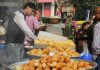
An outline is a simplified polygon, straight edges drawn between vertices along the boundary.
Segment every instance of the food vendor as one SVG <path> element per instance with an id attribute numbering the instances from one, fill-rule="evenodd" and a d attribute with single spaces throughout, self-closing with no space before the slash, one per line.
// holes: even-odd
<path id="1" fill-rule="evenodd" d="M 26 36 L 30 37 L 31 40 L 33 40 L 37 38 L 27 25 L 25 20 L 26 18 L 24 17 L 29 16 L 31 16 L 33 11 L 34 11 L 36 7 L 35 6 L 33 3 L 29 2 L 25 4 L 22 10 L 16 11 L 13 17 L 13 12 L 9 17 L 9 21 L 7 29 L 6 39 L 7 53 L 8 58 L 7 59 L 10 64 L 13 63 L 21 61 L 23 57 L 24 53 L 24 45 L 23 44 L 25 35 L 28 35 Z"/>

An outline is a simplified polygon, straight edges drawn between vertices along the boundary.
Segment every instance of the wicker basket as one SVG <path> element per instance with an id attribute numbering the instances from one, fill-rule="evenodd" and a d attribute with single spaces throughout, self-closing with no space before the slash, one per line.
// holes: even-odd
<path id="1" fill-rule="evenodd" d="M 59 24 L 60 23 L 60 19 L 58 18 L 50 18 L 49 21 L 50 24 Z"/>

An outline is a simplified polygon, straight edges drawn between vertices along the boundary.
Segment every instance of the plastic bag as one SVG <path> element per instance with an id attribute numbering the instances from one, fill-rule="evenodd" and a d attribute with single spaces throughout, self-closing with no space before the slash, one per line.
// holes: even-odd
<path id="1" fill-rule="evenodd" d="M 92 61 L 92 56 L 89 51 L 87 45 L 85 41 L 83 44 L 83 53 L 81 53 L 80 58 L 81 59 L 88 60 Z"/>

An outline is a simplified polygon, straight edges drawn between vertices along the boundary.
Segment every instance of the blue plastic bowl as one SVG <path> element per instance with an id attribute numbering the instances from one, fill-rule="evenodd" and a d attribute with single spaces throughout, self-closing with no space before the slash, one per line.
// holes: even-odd
<path id="1" fill-rule="evenodd" d="M 91 54 L 89 53 L 87 53 L 82 55 L 78 58 L 81 59 L 92 61 L 93 59 Z"/>

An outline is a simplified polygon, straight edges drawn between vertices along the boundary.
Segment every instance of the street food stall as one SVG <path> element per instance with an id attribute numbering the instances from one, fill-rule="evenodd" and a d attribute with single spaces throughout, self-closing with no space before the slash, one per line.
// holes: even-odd
<path id="1" fill-rule="evenodd" d="M 43 47 L 43 46 L 35 48 L 35 45 L 33 50 L 32 48 L 31 50 L 26 53 L 31 56 L 33 57 L 30 59 L 25 60 L 21 62 L 19 62 L 12 64 L 9 66 L 7 66 L 13 70 L 38 70 L 36 69 L 42 70 L 46 70 L 44 69 L 50 70 L 54 69 L 55 70 L 61 69 L 62 70 L 94 70 L 94 69 L 97 65 L 98 64 L 92 61 L 84 60 L 76 58 L 77 57 L 78 57 L 81 55 L 74 50 L 75 49 L 75 45 L 73 41 L 68 39 L 65 37 L 57 35 L 50 33 L 44 32 L 40 32 L 39 36 L 38 34 L 39 39 L 37 40 L 35 40 L 35 44 L 41 44 L 43 45 L 44 43 L 45 47 L 46 48 L 40 48 Z M 38 57 L 40 58 L 37 58 Z"/>
<path id="2" fill-rule="evenodd" d="M 33 42 L 31 42 L 35 45 L 33 46 L 28 46 L 30 47 L 28 52 L 25 52 L 28 57 L 24 59 L 20 62 L 15 63 L 8 66 L 6 65 L 2 65 L 4 64 L 0 65 L 1 66 L 4 68 L 2 68 L 0 67 L 0 69 L 5 70 L 93 70 L 97 67 L 97 63 L 93 61 L 84 60 L 82 59 L 77 59 L 81 56 L 80 55 L 79 53 L 75 51 L 76 47 L 74 41 L 71 40 L 66 37 L 65 37 L 58 33 L 59 34 L 55 34 L 58 32 L 61 32 L 60 30 L 61 30 L 63 26 L 62 27 L 58 27 L 61 26 L 60 22 L 61 18 L 56 16 L 50 16 L 52 13 L 50 15 L 50 10 L 48 15 L 47 13 L 43 14 L 44 15 L 49 16 L 51 17 L 45 17 L 47 18 L 43 20 L 49 19 L 47 20 L 49 20 L 49 22 L 47 30 L 51 30 L 54 31 L 55 33 L 51 32 L 47 31 L 48 32 L 40 31 L 38 35 L 38 39 L 37 39 Z M 52 27 L 55 27 L 56 30 L 53 29 Z M 9 69 L 5 69 L 4 66 L 7 68 Z M 37 1 L 41 1 L 43 0 L 39 0 Z M 43 11 L 46 12 L 48 11 Z M 51 0 L 47 0 L 49 1 Z M 55 31 L 58 31 L 56 32 Z"/>

